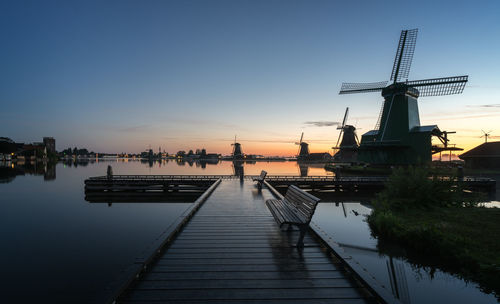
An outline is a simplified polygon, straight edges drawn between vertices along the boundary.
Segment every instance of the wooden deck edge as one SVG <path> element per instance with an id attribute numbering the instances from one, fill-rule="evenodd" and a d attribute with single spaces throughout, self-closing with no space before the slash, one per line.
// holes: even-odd
<path id="1" fill-rule="evenodd" d="M 319 225 L 312 221 L 310 222 L 310 230 L 318 240 L 320 240 L 323 246 L 327 247 L 355 277 L 359 281 L 379 300 L 384 303 L 393 304 L 401 304 L 401 302 L 372 275 L 358 262 L 345 252 L 345 250 L 323 231 Z M 279 199 L 283 199 L 283 196 L 271 185 L 266 180 L 264 183 L 275 197 Z"/>
<path id="2" fill-rule="evenodd" d="M 221 182 L 222 179 L 219 178 L 180 216 L 145 250 L 140 257 L 136 258 L 135 262 L 124 270 L 121 278 L 111 283 L 108 289 L 110 294 L 104 303 L 116 303 L 116 301 L 121 295 L 136 279 L 140 277 L 142 273 L 148 269 L 149 267 L 164 250 L 165 248 L 197 211 Z"/>

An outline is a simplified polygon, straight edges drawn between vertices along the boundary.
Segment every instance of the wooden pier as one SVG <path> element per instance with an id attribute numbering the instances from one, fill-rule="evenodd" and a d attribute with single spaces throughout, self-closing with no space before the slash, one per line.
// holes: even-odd
<path id="1" fill-rule="evenodd" d="M 123 277 L 110 287 L 109 303 L 350 303 L 400 303 L 389 290 L 381 284 L 337 244 L 313 221 L 304 240 L 305 248 L 300 249 L 295 246 L 299 234 L 299 230 L 281 231 L 264 202 L 271 198 L 282 198 L 281 193 L 290 185 L 296 185 L 302 188 L 322 192 L 351 193 L 366 190 L 382 189 L 387 177 L 312 177 L 270 176 L 266 178 L 263 189 L 259 189 L 249 176 L 244 176 L 126 175 L 113 175 L 90 178 L 85 181 L 85 198 L 91 202 L 107 202 L 143 200 L 174 201 L 178 194 L 197 198 L 190 208 L 167 229 L 140 258 L 125 271 Z M 490 191 L 495 188 L 496 181 L 484 178 L 462 178 L 463 186 Z"/>
<path id="2" fill-rule="evenodd" d="M 288 176 L 268 176 L 266 179 L 268 183 L 279 190 L 283 191 L 290 185 L 295 185 L 301 188 L 312 190 L 318 192 L 337 192 L 341 193 L 350 192 L 374 192 L 382 190 L 388 180 L 388 176 L 351 176 L 342 177 L 328 176 L 310 176 L 306 177 Z M 490 193 L 496 191 L 496 181 L 490 178 L 474 177 L 461 177 L 454 180 L 465 189 Z"/>
<path id="3" fill-rule="evenodd" d="M 278 194 L 266 188 L 259 190 L 250 179 L 225 178 L 218 180 L 208 191 L 214 191 L 197 200 L 192 210 L 165 233 L 164 240 L 159 240 L 157 246 L 143 259 L 138 260 L 123 282 L 116 285 L 110 302 L 125 303 L 308 303 L 399 303 L 387 293 L 379 293 L 344 263 L 341 256 L 333 253 L 331 247 L 314 232 L 308 233 L 304 240 L 305 246 L 302 250 L 295 247 L 299 231 L 280 231 L 264 202 Z"/>
<path id="4" fill-rule="evenodd" d="M 162 200 L 160 197 L 170 193 L 170 197 L 181 194 L 201 194 L 215 181 L 219 179 L 232 179 L 236 177 L 229 175 L 206 175 L 202 176 L 194 175 L 114 175 L 110 178 L 106 176 L 94 177 L 85 180 L 85 193 L 88 201 L 105 201 L 122 197 L 128 198 L 137 197 L 150 197 Z M 353 192 L 374 193 L 383 189 L 388 177 L 384 176 L 376 177 L 352 176 L 354 177 L 314 176 L 303 177 L 293 176 L 268 176 L 265 180 L 271 185 L 282 192 L 290 185 L 295 185 L 303 189 L 319 192 L 353 193 Z M 491 193 L 496 191 L 496 181 L 490 178 L 470 177 L 455 179 L 464 189 Z"/>

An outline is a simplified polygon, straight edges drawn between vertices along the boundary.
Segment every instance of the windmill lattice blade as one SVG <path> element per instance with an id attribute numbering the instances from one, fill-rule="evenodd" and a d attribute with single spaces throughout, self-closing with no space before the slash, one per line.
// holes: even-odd
<path id="1" fill-rule="evenodd" d="M 362 93 L 375 92 L 380 91 L 386 87 L 387 85 L 387 81 L 381 81 L 383 82 L 365 83 L 343 83 L 340 90 L 339 94 L 345 94 Z"/>
<path id="2" fill-rule="evenodd" d="M 347 120 L 349 109 L 347 106 L 346 110 L 342 124 L 342 129 L 345 125 Z"/>
<path id="3" fill-rule="evenodd" d="M 405 84 L 418 89 L 420 97 L 433 96 L 440 96 L 445 95 L 458 94 L 462 93 L 466 84 L 468 80 L 468 75 L 460 76 L 440 78 L 411 81 L 410 81 Z"/>
<path id="4" fill-rule="evenodd" d="M 338 139 L 335 147 L 338 148 L 339 148 L 339 144 L 343 131 L 343 129 L 340 130 L 342 131 L 340 131 Z"/>
<path id="5" fill-rule="evenodd" d="M 410 30 L 402 30 L 401 34 L 391 75 L 390 80 L 394 80 L 394 81 L 399 83 L 400 79 L 404 79 L 408 78 L 409 72 L 411 65 L 415 48 L 418 30 L 419 29 L 414 29 Z"/>
<path id="6" fill-rule="evenodd" d="M 301 137 L 299 143 L 302 143 L 304 133 L 302 131 Z"/>

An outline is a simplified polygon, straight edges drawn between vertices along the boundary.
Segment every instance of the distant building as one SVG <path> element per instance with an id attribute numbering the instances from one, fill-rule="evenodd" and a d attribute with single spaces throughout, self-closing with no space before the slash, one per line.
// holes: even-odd
<path id="1" fill-rule="evenodd" d="M 23 158 L 27 160 L 31 159 L 32 160 L 39 159 L 45 157 L 47 153 L 45 145 L 42 143 L 25 144 L 21 143 L 17 143 L 17 145 L 18 149 L 16 153 L 17 158 Z"/>
<path id="2" fill-rule="evenodd" d="M 296 158 L 300 161 L 317 161 L 315 162 L 322 161 L 327 161 L 331 160 L 332 157 L 331 154 L 330 154 L 326 152 L 323 152 L 319 153 L 310 153 L 306 156 L 300 157 L 300 155 Z"/>
<path id="3" fill-rule="evenodd" d="M 14 153 L 17 151 L 17 147 L 15 142 L 9 138 L 5 137 L 0 137 L 0 153 L 3 154 L 9 154 Z"/>
<path id="4" fill-rule="evenodd" d="M 465 161 L 465 166 L 471 168 L 500 168 L 500 142 L 488 142 L 480 145 L 460 155 L 459 154 L 459 158 Z"/>
<path id="5" fill-rule="evenodd" d="M 56 148 L 55 139 L 52 137 L 44 137 L 43 140 L 43 144 L 45 145 L 47 152 L 48 153 L 56 153 Z"/>
<path id="6" fill-rule="evenodd" d="M 204 158 L 207 159 L 217 159 L 219 158 L 219 154 L 213 153 L 210 153 L 206 154 Z"/>

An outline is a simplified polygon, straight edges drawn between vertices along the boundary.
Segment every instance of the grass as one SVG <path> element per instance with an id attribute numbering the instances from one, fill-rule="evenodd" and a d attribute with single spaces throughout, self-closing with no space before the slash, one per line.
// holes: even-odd
<path id="1" fill-rule="evenodd" d="M 440 269 L 456 275 L 464 279 L 477 282 L 485 293 L 493 292 L 498 298 L 500 294 L 500 242 L 498 238 L 500 234 L 500 209 L 492 208 L 476 207 L 479 197 L 464 197 L 460 188 L 450 182 L 445 182 L 429 177 L 428 172 L 424 169 L 409 168 L 396 170 L 390 178 L 385 190 L 378 194 L 373 202 L 374 210 L 368 218 L 368 222 L 374 235 L 379 239 L 379 248 L 382 252 L 391 250 L 390 244 L 395 243 L 405 249 L 405 256 L 410 262 L 422 266 Z"/>

